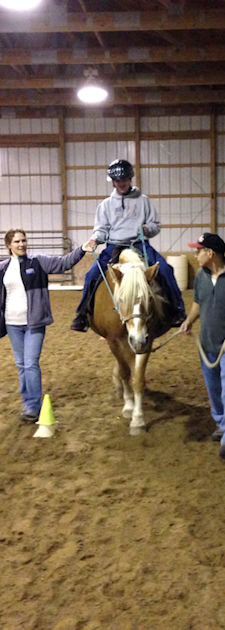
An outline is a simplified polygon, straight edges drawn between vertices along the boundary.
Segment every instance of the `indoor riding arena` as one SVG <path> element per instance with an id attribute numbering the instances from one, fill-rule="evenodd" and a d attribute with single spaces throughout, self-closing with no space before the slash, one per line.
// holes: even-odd
<path id="1" fill-rule="evenodd" d="M 195 334 L 184 335 L 175 327 L 153 341 L 153 349 L 146 368 L 143 405 L 146 430 L 135 436 L 129 433 L 129 418 L 122 417 L 123 401 L 115 392 L 113 380 L 114 358 L 105 339 L 90 328 L 85 334 L 70 329 L 82 292 L 85 274 L 94 262 L 94 254 L 88 251 L 79 263 L 63 274 L 49 274 L 49 292 L 54 324 L 47 326 L 40 362 L 44 402 L 49 397 L 51 411 L 40 410 L 44 427 L 52 417 L 50 437 L 34 436 L 41 424 L 21 422 L 22 403 L 17 372 L 8 335 L 1 338 L 0 419 L 0 555 L 1 559 L 0 630 L 221 630 L 225 628 L 225 526 L 224 493 L 225 463 L 219 456 L 220 444 L 211 439 L 216 426 L 212 419 L 195 337 L 201 332 L 199 320 L 192 326 Z M 116 159 L 128 160 L 134 167 L 133 184 L 153 202 L 161 222 L 161 230 L 149 243 L 171 263 L 188 313 L 193 299 L 193 285 L 198 266 L 195 250 L 187 246 L 205 232 L 215 233 L 225 240 L 225 0 L 189 0 L 114 0 L 45 0 L 10 2 L 0 1 L 0 264 L 9 257 L 3 238 L 10 228 L 26 231 L 29 255 L 64 256 L 91 238 L 97 205 L 112 194 L 112 181 L 107 181 L 107 167 Z M 79 88 L 100 85 L 105 91 L 105 102 L 81 102 Z M 97 256 L 105 246 L 97 246 Z"/>

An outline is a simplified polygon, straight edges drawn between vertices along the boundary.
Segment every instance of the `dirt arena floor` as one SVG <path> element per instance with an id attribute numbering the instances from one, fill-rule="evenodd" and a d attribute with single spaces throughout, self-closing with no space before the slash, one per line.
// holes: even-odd
<path id="1" fill-rule="evenodd" d="M 91 331 L 85 334 L 71 332 L 69 327 L 80 293 L 51 291 L 51 299 L 55 323 L 48 328 L 41 359 L 44 393 L 50 394 L 57 425 L 55 436 L 50 439 L 32 439 L 37 427 L 21 425 L 18 419 L 20 408 L 17 375 L 7 337 L 1 340 L 0 423 L 0 555 L 1 561 L 0 630 L 219 630 L 225 628 L 225 511 L 224 507 L 225 465 L 218 457 L 219 445 L 209 439 L 214 428 L 202 379 L 196 346 L 192 338 L 179 337 L 153 355 L 148 365 L 145 410 L 148 432 L 136 438 L 128 436 L 128 421 L 121 417 L 121 401 L 116 399 L 111 386 L 112 357 L 105 342 Z M 184 297 L 187 305 L 191 303 L 192 291 L 187 291 Z"/>

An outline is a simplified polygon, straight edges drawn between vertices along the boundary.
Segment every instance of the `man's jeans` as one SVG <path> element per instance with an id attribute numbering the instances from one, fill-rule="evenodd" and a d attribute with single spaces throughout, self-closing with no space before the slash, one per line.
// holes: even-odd
<path id="1" fill-rule="evenodd" d="M 223 354 L 220 362 L 217 367 L 213 368 L 208 368 L 205 364 L 201 358 L 202 373 L 208 392 L 212 416 L 216 423 L 219 429 L 223 432 L 223 436 L 221 440 L 221 444 L 225 446 L 225 354 Z M 217 356 L 211 353 L 207 353 L 207 357 L 210 362 L 215 362 L 218 355 Z"/>
<path id="2" fill-rule="evenodd" d="M 45 327 L 40 327 L 35 329 L 31 329 L 25 325 L 6 325 L 7 331 L 13 351 L 15 362 L 18 370 L 19 376 L 20 391 L 23 402 L 23 407 L 25 411 L 39 413 L 41 406 L 42 387 L 41 384 L 41 373 L 39 364 L 39 360 L 45 334 Z"/>

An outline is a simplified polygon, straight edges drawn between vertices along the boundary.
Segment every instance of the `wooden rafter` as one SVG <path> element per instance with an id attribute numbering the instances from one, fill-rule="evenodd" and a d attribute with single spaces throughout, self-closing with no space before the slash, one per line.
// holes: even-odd
<path id="1" fill-rule="evenodd" d="M 115 94 L 104 106 L 121 105 L 153 105 L 157 104 L 162 105 L 190 104 L 221 103 L 225 103 L 225 88 L 220 90 L 213 90 L 206 88 L 196 88 L 196 90 L 187 88 L 172 90 L 163 90 L 156 88 L 142 93 L 136 91 L 130 91 L 126 94 L 120 92 Z M 59 106 L 66 106 L 71 107 L 79 104 L 73 91 L 69 92 L 63 91 L 59 93 L 43 93 L 43 95 L 27 94 L 16 93 L 0 94 L 0 105 L 5 107 L 9 106 L 14 107 L 23 106 L 34 107 Z"/>
<path id="2" fill-rule="evenodd" d="M 80 52 L 76 49 L 72 50 L 60 49 L 25 50 L 18 49 L 1 51 L 0 56 L 0 65 L 57 65 L 61 64 L 66 65 L 110 64 L 111 62 L 119 64 L 130 63 L 138 64 L 145 63 L 172 63 L 193 62 L 218 61 L 225 60 L 225 44 L 218 44 L 214 43 L 200 46 L 184 46 L 181 44 L 180 48 L 172 46 L 133 46 L 126 48 L 117 47 L 105 50 L 105 51 L 90 47 L 86 47 Z"/>
<path id="3" fill-rule="evenodd" d="M 199 30 L 216 29 L 220 30 L 225 28 L 225 14 L 224 9 L 214 7 L 203 9 L 183 7 L 180 13 L 171 14 L 166 10 L 159 11 L 155 10 L 145 11 L 95 12 L 81 13 L 67 12 L 65 7 L 55 7 L 53 11 L 41 12 L 40 18 L 38 13 L 34 16 L 30 16 L 18 15 L 16 21 L 14 14 L 10 15 L 0 11 L 0 33 L 22 33 L 26 32 L 35 33 L 43 33 L 96 32 L 117 32 L 136 31 L 191 30 Z"/>
<path id="4" fill-rule="evenodd" d="M 199 74 L 193 71 L 186 74 L 178 74 L 170 72 L 157 72 L 157 74 L 151 71 L 140 74 L 136 73 L 108 78 L 105 82 L 108 86 L 121 87 L 143 87 L 165 86 L 213 85 L 224 85 L 224 70 L 203 70 Z M 66 89 L 77 88 L 80 84 L 80 79 L 68 76 L 64 79 L 60 78 L 44 77 L 38 76 L 38 78 L 0 79 L 0 90 L 4 90 L 47 89 Z"/>

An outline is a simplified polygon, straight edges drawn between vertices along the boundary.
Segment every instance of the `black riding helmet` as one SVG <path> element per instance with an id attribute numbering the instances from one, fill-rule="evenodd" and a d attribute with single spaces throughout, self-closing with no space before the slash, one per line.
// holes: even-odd
<path id="1" fill-rule="evenodd" d="M 109 182 L 111 178 L 111 180 L 130 179 L 134 176 L 134 172 L 133 167 L 129 161 L 121 159 L 115 159 L 109 166 L 107 172 L 107 179 Z"/>

